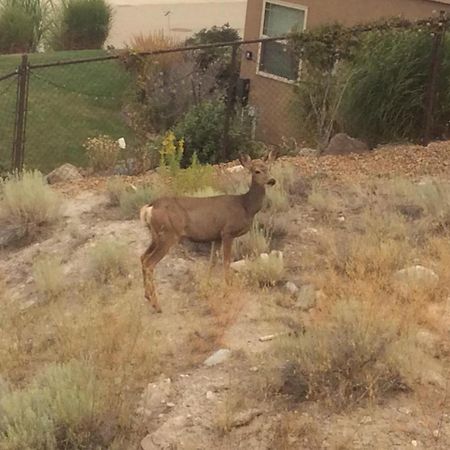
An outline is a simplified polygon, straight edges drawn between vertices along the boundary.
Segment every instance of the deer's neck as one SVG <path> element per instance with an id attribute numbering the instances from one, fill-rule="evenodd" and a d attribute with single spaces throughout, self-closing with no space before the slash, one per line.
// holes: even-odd
<path id="1" fill-rule="evenodd" d="M 256 183 L 252 180 L 249 191 L 243 195 L 243 200 L 244 206 L 247 212 L 252 216 L 253 216 L 262 209 L 263 203 L 265 195 L 265 187 L 260 185 Z"/>

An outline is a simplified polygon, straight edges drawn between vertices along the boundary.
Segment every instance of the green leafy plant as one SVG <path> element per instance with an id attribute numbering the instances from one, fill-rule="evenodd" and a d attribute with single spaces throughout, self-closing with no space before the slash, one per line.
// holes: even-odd
<path id="1" fill-rule="evenodd" d="M 419 140 L 423 134 L 424 104 L 431 61 L 432 37 L 427 29 L 421 30 L 409 30 L 369 33 L 363 38 L 361 46 L 348 68 L 352 73 L 343 101 L 341 112 L 344 126 L 352 135 L 366 140 L 372 145 L 394 141 Z M 443 60 L 440 70 L 438 93 L 440 100 L 434 114 L 435 128 L 432 133 L 438 134 L 445 129 L 450 111 L 450 105 L 447 87 L 450 81 L 450 45 L 447 40 L 444 45 Z"/>

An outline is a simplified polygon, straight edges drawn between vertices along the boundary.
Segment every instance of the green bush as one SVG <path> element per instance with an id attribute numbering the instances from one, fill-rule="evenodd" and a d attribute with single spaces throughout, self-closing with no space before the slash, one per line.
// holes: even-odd
<path id="1" fill-rule="evenodd" d="M 41 226 L 55 224 L 62 216 L 61 208 L 62 204 L 60 196 L 45 183 L 41 173 L 37 171 L 25 172 L 21 175 L 14 175 L 10 176 L 5 180 L 0 182 L 0 223 L 9 225 L 22 230 L 24 236 L 32 237 Z"/>
<path id="2" fill-rule="evenodd" d="M 99 398 L 98 385 L 93 371 L 87 364 L 78 362 L 71 362 L 60 365 L 52 365 L 36 376 L 34 380 L 27 386 L 20 390 L 3 389 L 0 399 L 0 448 L 7 450 L 21 450 L 25 449 L 46 450 L 85 448 L 93 448 L 92 443 L 97 441 L 98 448 L 102 448 L 103 440 L 98 432 L 100 422 L 99 417 L 102 413 Z"/>
<path id="3" fill-rule="evenodd" d="M 60 10 L 57 13 L 50 40 L 50 46 L 55 50 L 73 50 L 96 49 L 102 48 L 109 34 L 112 23 L 112 7 L 104 0 L 67 0 L 62 2 Z"/>
<path id="4" fill-rule="evenodd" d="M 33 48 L 34 33 L 33 20 L 22 6 L 5 3 L 0 8 L 0 53 L 24 53 L 29 51 Z"/>
<path id="5" fill-rule="evenodd" d="M 208 163 L 213 164 L 223 161 L 222 151 L 223 145 L 223 135 L 225 115 L 225 102 L 221 100 L 207 101 L 200 103 L 189 110 L 173 130 L 178 139 L 184 139 L 185 150 L 183 156 L 182 164 L 185 168 L 191 161 L 195 152 L 200 163 L 204 164 Z M 233 150 L 233 154 L 229 155 L 232 159 L 236 157 L 238 151 L 246 145 L 250 145 L 250 133 L 249 124 L 245 123 L 245 119 L 235 118 L 232 122 L 230 132 L 230 146 Z"/>
<path id="6" fill-rule="evenodd" d="M 123 219 L 134 219 L 138 218 L 139 214 L 139 210 L 145 205 L 151 202 L 155 197 L 155 190 L 148 186 L 137 187 L 135 190 L 124 190 L 119 196 L 119 206 Z"/>
<path id="7" fill-rule="evenodd" d="M 50 8 L 50 4 L 49 0 L 2 0 L 0 3 L 0 53 L 20 53 L 36 51 L 39 44 L 48 24 Z"/>
<path id="8" fill-rule="evenodd" d="M 423 135 L 424 111 L 424 104 L 431 61 L 432 38 L 428 31 L 407 31 L 403 30 L 383 33 L 369 33 L 365 36 L 362 44 L 348 67 L 351 75 L 342 104 L 341 113 L 345 130 L 355 136 L 363 139 L 373 145 L 395 141 L 417 140 Z M 440 83 L 438 91 L 439 101 L 436 105 L 434 135 L 440 135 L 445 128 L 450 112 L 450 100 L 448 92 L 448 86 L 450 82 L 450 42 L 445 43 L 443 63 L 440 72 Z"/>

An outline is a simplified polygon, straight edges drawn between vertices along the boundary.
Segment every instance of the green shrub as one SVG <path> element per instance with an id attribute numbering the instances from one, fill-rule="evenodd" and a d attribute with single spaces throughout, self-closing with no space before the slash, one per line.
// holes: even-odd
<path id="1" fill-rule="evenodd" d="M 112 9 L 106 0 L 65 0 L 62 3 L 56 17 L 49 43 L 53 50 L 73 50 L 96 49 L 102 48 L 109 34 L 112 23 Z"/>
<path id="2" fill-rule="evenodd" d="M 0 448 L 7 450 L 22 450 L 26 448 L 37 450 L 56 450 L 62 448 L 93 448 L 91 443 L 96 442 L 101 445 L 103 440 L 98 430 L 100 424 L 99 417 L 102 413 L 99 390 L 99 385 L 89 364 L 78 362 L 72 362 L 64 364 L 48 366 L 42 373 L 38 374 L 29 385 L 20 390 L 7 390 L 0 397 Z"/>
<path id="3" fill-rule="evenodd" d="M 421 31 L 408 31 L 402 30 L 382 33 L 368 33 L 364 38 L 362 45 L 348 69 L 352 74 L 343 101 L 341 113 L 345 129 L 351 134 L 367 141 L 372 145 L 394 141 L 417 140 L 422 136 L 424 119 L 424 102 L 428 81 L 431 59 L 432 38 L 427 30 Z M 450 44 L 446 40 L 442 66 L 440 72 L 440 83 L 438 87 L 439 100 L 434 116 L 436 129 L 432 132 L 439 134 L 445 128 L 450 112 L 449 96 L 447 87 L 450 82 Z"/>
<path id="4" fill-rule="evenodd" d="M 196 154 L 200 163 L 204 164 L 208 163 L 213 164 L 223 161 L 223 156 L 222 152 L 223 144 L 223 137 L 225 114 L 225 102 L 222 100 L 206 100 L 190 109 L 176 126 L 174 132 L 178 139 L 184 139 L 185 149 L 182 161 L 183 166 L 186 167 L 192 159 L 194 153 Z M 236 118 L 232 122 L 230 132 L 230 146 L 233 150 L 232 154 L 228 156 L 232 159 L 236 158 L 238 151 L 247 144 L 250 146 L 250 128 L 245 119 Z"/>
<path id="5" fill-rule="evenodd" d="M 54 224 L 61 216 L 61 197 L 49 187 L 45 182 L 40 172 L 36 171 L 26 171 L 21 175 L 11 175 L 5 180 L 0 182 L 0 221 L 23 230 L 23 235 L 31 237 L 36 233 L 39 227 Z"/>
<path id="6" fill-rule="evenodd" d="M 90 269 L 93 276 L 99 282 L 104 283 L 115 279 L 118 277 L 123 277 L 129 275 L 130 266 L 130 262 L 127 245 L 112 239 L 106 239 L 97 243 L 90 251 Z"/>
<path id="7" fill-rule="evenodd" d="M 413 381 L 413 370 L 418 371 L 421 366 L 420 360 L 423 356 L 409 336 L 392 317 L 382 312 L 379 307 L 372 307 L 362 302 L 342 300 L 335 304 L 326 320 L 315 324 L 303 334 L 284 339 L 277 347 L 276 352 L 289 361 L 282 378 L 286 390 L 298 399 L 324 399 L 338 407 L 345 407 L 366 399 L 375 399 L 386 393 L 405 388 Z"/>
<path id="8" fill-rule="evenodd" d="M 50 3 L 46 0 L 2 0 L 0 3 L 0 53 L 22 53 L 35 51 L 40 42 L 47 25 L 50 8 L 49 10 Z"/>

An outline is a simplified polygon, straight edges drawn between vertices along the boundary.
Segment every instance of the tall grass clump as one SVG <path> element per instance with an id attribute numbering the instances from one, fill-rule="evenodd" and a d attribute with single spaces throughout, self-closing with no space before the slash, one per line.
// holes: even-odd
<path id="1" fill-rule="evenodd" d="M 54 50 L 74 50 L 97 49 L 102 48 L 109 34 L 112 24 L 113 9 L 106 0 L 63 0 L 57 10 L 49 41 L 50 47 Z"/>
<path id="2" fill-rule="evenodd" d="M 149 186 L 145 186 L 140 186 L 135 189 L 126 189 L 122 191 L 119 195 L 118 199 L 121 216 L 125 219 L 138 219 L 140 209 L 145 205 L 150 203 L 156 197 L 155 193 L 155 189 Z"/>
<path id="3" fill-rule="evenodd" d="M 104 283 L 115 279 L 119 277 L 124 277 L 128 275 L 130 271 L 130 262 L 128 250 L 126 244 L 112 239 L 106 239 L 97 243 L 90 251 L 90 270 L 94 278 L 99 282 Z"/>
<path id="4" fill-rule="evenodd" d="M 284 389 L 298 399 L 324 400 L 339 408 L 344 408 L 368 399 L 374 400 L 385 394 L 411 387 L 423 360 L 423 356 L 407 332 L 402 330 L 396 318 L 380 310 L 379 305 L 374 306 L 354 300 L 340 300 L 334 305 L 326 319 L 310 328 L 302 335 L 287 338 L 277 345 L 277 353 L 283 355 L 289 362 L 284 371 L 282 379 Z"/>
<path id="5" fill-rule="evenodd" d="M 348 65 L 348 69 L 352 74 L 347 87 L 341 107 L 342 120 L 345 130 L 354 136 L 364 139 L 372 145 L 395 141 L 418 140 L 423 132 L 424 112 L 423 108 L 431 59 L 432 37 L 427 29 L 422 31 L 410 30 L 392 31 L 381 33 L 367 33 L 353 59 Z M 438 92 L 440 100 L 435 112 L 435 134 L 443 132 L 450 110 L 449 96 L 447 87 L 450 81 L 450 43 L 445 42 Z"/>
<path id="6" fill-rule="evenodd" d="M 50 10 L 51 4 L 49 0 L 2 0 L 0 3 L 0 53 L 10 53 L 35 52 L 48 26 Z"/>
<path id="7" fill-rule="evenodd" d="M 21 229 L 24 236 L 32 237 L 38 230 L 41 227 L 54 224 L 61 216 L 61 197 L 49 187 L 45 182 L 40 172 L 36 171 L 25 171 L 22 175 L 17 174 L 9 176 L 6 180 L 0 181 L 0 222 Z"/>
<path id="8" fill-rule="evenodd" d="M 0 448 L 10 450 L 21 450 L 26 448 L 40 450 L 56 450 L 62 448 L 93 448 L 92 443 L 97 442 L 100 448 L 107 444 L 98 430 L 105 412 L 102 408 L 101 397 L 98 384 L 93 370 L 89 364 L 73 361 L 63 364 L 54 364 L 47 367 L 32 380 L 30 384 L 20 389 L 4 389 L 0 398 Z"/>

